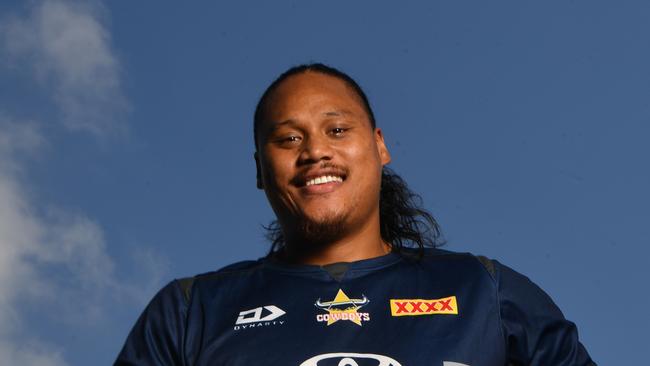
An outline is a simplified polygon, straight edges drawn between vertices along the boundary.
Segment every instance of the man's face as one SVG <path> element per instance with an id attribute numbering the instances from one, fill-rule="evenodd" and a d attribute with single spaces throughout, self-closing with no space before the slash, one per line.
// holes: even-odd
<path id="1" fill-rule="evenodd" d="M 266 101 L 264 119 L 258 128 L 258 152 L 255 157 L 258 171 L 258 187 L 264 189 L 286 235 L 308 239 L 309 234 L 300 232 L 306 223 L 313 225 L 334 225 L 341 230 L 348 231 L 364 227 L 375 214 L 378 219 L 382 167 L 391 160 L 379 129 L 373 129 L 359 96 L 344 82 L 332 76 L 314 72 L 306 72 L 289 77 L 281 83 Z"/>

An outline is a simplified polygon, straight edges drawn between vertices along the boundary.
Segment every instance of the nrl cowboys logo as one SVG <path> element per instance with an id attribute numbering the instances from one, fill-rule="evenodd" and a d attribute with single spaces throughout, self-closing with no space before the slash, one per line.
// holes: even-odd
<path id="1" fill-rule="evenodd" d="M 340 320 L 347 320 L 361 326 L 362 321 L 370 321 L 370 314 L 358 312 L 358 309 L 368 304 L 370 300 L 364 295 L 361 299 L 349 298 L 340 288 L 333 301 L 328 301 L 322 302 L 319 298 L 314 305 L 319 309 L 327 311 L 327 314 L 318 314 L 315 319 L 319 322 L 327 322 L 328 326 Z"/>

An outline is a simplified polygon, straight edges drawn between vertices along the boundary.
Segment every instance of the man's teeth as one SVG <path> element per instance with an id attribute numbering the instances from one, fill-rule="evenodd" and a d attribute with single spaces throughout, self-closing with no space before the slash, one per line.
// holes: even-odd
<path id="1" fill-rule="evenodd" d="M 343 178 L 336 176 L 322 176 L 310 180 L 306 182 L 306 186 L 309 186 L 317 184 L 323 184 L 331 182 L 343 182 Z"/>

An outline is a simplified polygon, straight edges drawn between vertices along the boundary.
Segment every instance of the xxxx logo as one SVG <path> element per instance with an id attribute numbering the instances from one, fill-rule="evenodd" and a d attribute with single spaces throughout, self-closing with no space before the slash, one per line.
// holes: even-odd
<path id="1" fill-rule="evenodd" d="M 413 316 L 424 315 L 447 314 L 458 314 L 458 308 L 456 298 L 455 296 L 437 299 L 390 299 L 391 316 Z"/>

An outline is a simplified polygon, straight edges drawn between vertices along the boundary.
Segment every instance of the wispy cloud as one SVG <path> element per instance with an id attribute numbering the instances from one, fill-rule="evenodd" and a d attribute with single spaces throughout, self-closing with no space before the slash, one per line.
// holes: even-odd
<path id="1" fill-rule="evenodd" d="M 35 81 L 45 89 L 62 113 L 60 118 L 53 119 L 45 117 L 37 121 L 23 121 L 4 113 L 0 104 L 0 357 L 2 364 L 60 366 L 66 365 L 64 348 L 54 340 L 44 339 L 26 326 L 29 319 L 25 312 L 30 306 L 44 308 L 57 315 L 56 322 L 85 324 L 101 322 L 108 308 L 118 303 L 143 301 L 159 283 L 164 270 L 164 261 L 152 251 L 142 247 L 135 249 L 133 255 L 139 262 L 138 274 L 126 280 L 117 275 L 113 258 L 108 254 L 105 236 L 100 224 L 82 212 L 63 209 L 37 200 L 37 184 L 29 180 L 30 159 L 51 148 L 43 126 L 57 120 L 67 131 L 88 133 L 100 139 L 125 133 L 127 128 L 123 116 L 128 107 L 120 87 L 119 64 L 111 47 L 110 34 L 100 19 L 103 10 L 99 6 L 59 0 L 34 2 L 25 14 L 9 16 L 0 27 L 0 54 L 8 55 L 28 81 Z"/>
<path id="2" fill-rule="evenodd" d="M 26 261 L 27 257 L 38 252 L 40 248 L 46 246 L 42 239 L 46 227 L 34 216 L 33 209 L 27 200 L 27 196 L 21 187 L 21 183 L 18 177 L 21 166 L 18 161 L 20 153 L 30 153 L 41 144 L 42 138 L 33 124 L 18 124 L 1 117 L 0 122 L 0 254 L 0 326 L 0 358 L 9 364 L 24 365 L 64 365 L 60 351 L 41 344 L 36 344 L 37 340 L 30 340 L 28 345 L 14 340 L 22 333 L 22 317 L 19 301 L 26 297 L 24 291 L 40 283 L 36 267 Z"/>
<path id="3" fill-rule="evenodd" d="M 2 39 L 7 57 L 12 64 L 35 76 L 47 88 L 61 113 L 60 121 L 69 129 L 75 131 L 87 131 L 99 137 L 103 137 L 125 133 L 127 126 L 124 122 L 124 116 L 129 107 L 121 89 L 120 65 L 111 47 L 111 36 L 102 23 L 103 8 L 97 3 L 86 3 L 56 0 L 45 0 L 29 8 L 26 16 L 12 16 L 4 19 L 2 29 Z"/>
<path id="4" fill-rule="evenodd" d="M 3 340 L 0 340 L 0 355 L 4 363 L 11 365 L 38 366 L 65 366 L 67 365 L 60 351 L 39 343 L 31 341 L 27 343 L 20 345 L 15 342 L 7 342 Z"/>
<path id="5" fill-rule="evenodd" d="M 25 327 L 23 310 L 33 305 L 47 309 L 58 317 L 52 321 L 76 325 L 98 324 L 106 320 L 107 310 L 116 305 L 127 303 L 140 305 L 159 284 L 165 268 L 165 261 L 145 246 L 134 249 L 131 256 L 138 265 L 136 273 L 128 279 L 117 277 L 114 260 L 108 255 L 104 234 L 99 224 L 81 212 L 72 212 L 32 200 L 32 186 L 26 179 L 25 159 L 41 150 L 45 141 L 35 124 L 10 120 L 3 116 L 0 120 L 0 254 L 0 348 L 0 360 L 17 365 L 64 365 L 62 351 L 39 337 L 32 330 Z"/>

